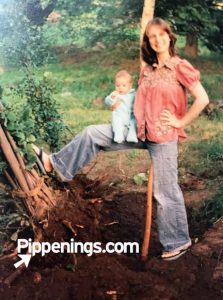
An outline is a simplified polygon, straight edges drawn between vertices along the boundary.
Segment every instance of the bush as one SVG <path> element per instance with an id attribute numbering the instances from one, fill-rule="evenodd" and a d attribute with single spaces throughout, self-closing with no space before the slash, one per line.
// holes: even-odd
<path id="1" fill-rule="evenodd" d="M 61 147 L 64 131 L 65 128 L 67 128 L 63 122 L 62 117 L 58 110 L 58 105 L 52 95 L 56 87 L 52 82 L 51 73 L 45 73 L 45 76 L 41 79 L 39 79 L 33 75 L 28 72 L 15 89 L 14 88 L 14 93 L 26 99 L 26 103 L 24 106 L 25 109 L 31 110 L 33 115 L 34 121 L 34 135 L 37 140 L 41 139 L 47 143 L 52 151 L 57 149 Z"/>
<path id="2" fill-rule="evenodd" d="M 2 123 L 9 131 L 15 140 L 20 150 L 26 157 L 30 166 L 32 166 L 35 161 L 35 157 L 31 145 L 35 142 L 44 143 L 48 144 L 51 151 L 54 151 L 60 148 L 63 143 L 63 140 L 66 136 L 66 130 L 67 128 L 64 123 L 61 115 L 58 110 L 58 106 L 52 95 L 54 87 L 48 74 L 41 79 L 39 79 L 27 72 L 24 78 L 20 81 L 16 87 L 11 88 L 11 92 L 8 96 L 17 100 L 18 98 L 23 99 L 24 103 L 10 104 L 5 101 L 3 104 L 5 109 L 0 115 Z M 0 161 L 4 161 L 3 156 Z M 4 166 L 4 163 L 2 167 L 1 170 Z"/>

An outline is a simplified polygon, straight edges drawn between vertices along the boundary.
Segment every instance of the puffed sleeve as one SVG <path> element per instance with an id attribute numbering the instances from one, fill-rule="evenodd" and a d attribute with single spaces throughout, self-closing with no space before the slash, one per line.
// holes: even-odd
<path id="1" fill-rule="evenodd" d="M 199 83 L 200 79 L 200 72 L 191 65 L 187 60 L 184 59 L 177 65 L 176 70 L 176 75 L 177 79 L 184 87 L 190 91 L 191 90 Z"/>

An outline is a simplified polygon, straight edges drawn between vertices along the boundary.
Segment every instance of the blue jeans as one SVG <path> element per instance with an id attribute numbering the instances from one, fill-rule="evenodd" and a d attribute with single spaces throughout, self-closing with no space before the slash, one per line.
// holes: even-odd
<path id="1" fill-rule="evenodd" d="M 157 202 L 157 218 L 159 239 L 165 251 L 181 250 L 187 244 L 191 243 L 188 231 L 188 226 L 183 194 L 178 184 L 177 161 L 178 152 L 177 141 L 172 141 L 159 144 L 149 141 L 134 143 L 125 142 L 121 144 L 114 143 L 112 139 L 112 128 L 110 124 L 104 124 L 102 125 L 93 125 L 89 126 L 80 133 L 69 143 L 57 153 L 51 155 L 51 161 L 55 170 L 64 181 L 68 181 L 72 180 L 77 171 L 87 164 L 90 160 L 94 158 L 100 150 L 108 151 L 112 151 L 130 149 L 146 149 L 149 151 L 152 161 L 154 173 L 153 184 L 153 195 Z"/>

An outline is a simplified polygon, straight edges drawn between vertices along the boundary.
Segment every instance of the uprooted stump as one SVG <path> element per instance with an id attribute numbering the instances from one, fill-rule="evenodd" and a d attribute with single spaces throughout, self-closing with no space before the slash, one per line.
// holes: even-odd
<path id="1" fill-rule="evenodd" d="M 5 177 L 6 177 L 13 189 L 12 194 L 22 198 L 23 203 L 29 215 L 35 220 L 39 220 L 44 219 L 49 209 L 55 205 L 55 200 L 53 196 L 52 190 L 45 184 L 43 177 L 40 177 L 35 169 L 29 170 L 26 169 L 24 158 L 20 154 L 15 142 L 10 134 L 7 129 L 0 125 L 0 146 L 8 164 L 8 168 L 4 172 Z"/>
<path id="2" fill-rule="evenodd" d="M 6 170 L 4 170 L 4 174 L 6 178 L 12 187 L 13 188 L 12 195 L 21 198 L 25 208 L 27 212 L 30 217 L 30 222 L 34 235 L 34 240 L 40 242 L 43 236 L 42 231 L 44 230 L 44 226 L 39 226 L 44 222 L 45 225 L 48 221 L 49 210 L 55 206 L 56 202 L 52 189 L 46 185 L 44 178 L 39 176 L 38 172 L 33 168 L 30 170 L 27 169 L 25 163 L 25 159 L 21 156 L 14 140 L 12 136 L 4 126 L 0 125 L 0 146 L 8 165 Z M 14 281 L 16 277 L 20 275 L 24 268 L 24 265 L 22 265 L 14 272 L 10 276 L 5 279 L 5 284 L 10 285 Z M 14 251 L 14 257 L 17 253 L 17 250 Z"/>

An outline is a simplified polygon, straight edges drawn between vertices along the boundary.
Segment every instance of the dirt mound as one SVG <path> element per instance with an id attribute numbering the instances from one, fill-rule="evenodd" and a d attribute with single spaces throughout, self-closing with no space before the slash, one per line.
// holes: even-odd
<path id="1" fill-rule="evenodd" d="M 201 242 L 192 247 L 192 251 L 175 262 L 164 262 L 159 259 L 161 248 L 158 241 L 155 221 L 153 220 L 152 236 L 148 262 L 143 263 L 137 254 L 95 254 L 89 257 L 84 254 L 49 254 L 43 257 L 37 255 L 32 259 L 28 268 L 16 279 L 11 287 L 7 287 L 2 283 L 0 287 L 0 299 L 16 299 L 20 300 L 33 299 L 89 300 L 112 299 L 150 300 L 179 299 L 213 299 L 217 300 L 223 298 L 223 285 L 221 280 L 217 280 L 213 274 L 219 262 L 219 255 L 222 245 L 222 235 L 216 235 L 216 239 L 213 243 L 213 231 L 222 230 L 223 224 L 220 222 L 207 232 Z M 58 205 L 50 214 L 48 226 L 44 231 L 44 240 L 52 242 L 68 241 L 73 238 L 78 241 L 87 242 L 99 241 L 104 244 L 108 242 L 125 242 L 129 241 L 142 243 L 144 228 L 146 201 L 146 193 L 126 192 L 121 192 L 100 182 L 102 180 L 90 181 L 83 176 L 79 176 L 73 182 L 63 187 Z M 13 261 L 3 261 L 0 267 L 0 279 L 4 278 L 13 271 Z M 213 250 L 208 255 L 197 245 L 204 245 Z"/>

